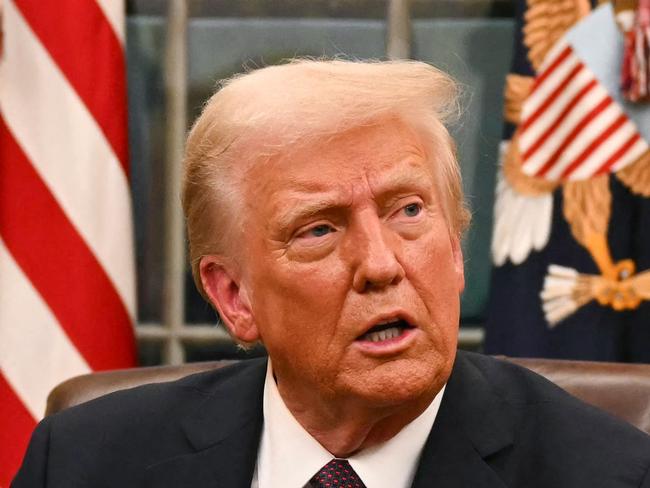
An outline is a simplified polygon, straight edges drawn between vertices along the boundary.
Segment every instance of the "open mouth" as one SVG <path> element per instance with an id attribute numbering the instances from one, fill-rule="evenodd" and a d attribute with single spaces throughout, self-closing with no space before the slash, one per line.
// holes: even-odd
<path id="1" fill-rule="evenodd" d="M 392 319 L 392 320 L 379 323 L 357 338 L 360 341 L 379 342 L 396 338 L 402 335 L 406 330 L 415 328 L 413 326 L 403 319 Z"/>

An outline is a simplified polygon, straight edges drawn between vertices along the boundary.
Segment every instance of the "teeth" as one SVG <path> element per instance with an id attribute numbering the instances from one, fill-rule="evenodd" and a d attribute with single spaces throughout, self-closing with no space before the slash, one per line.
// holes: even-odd
<path id="1" fill-rule="evenodd" d="M 369 341 L 374 342 L 378 342 L 398 337 L 400 335 L 400 331 L 398 327 L 394 327 L 381 331 L 369 333 L 364 335 L 363 339 Z"/>

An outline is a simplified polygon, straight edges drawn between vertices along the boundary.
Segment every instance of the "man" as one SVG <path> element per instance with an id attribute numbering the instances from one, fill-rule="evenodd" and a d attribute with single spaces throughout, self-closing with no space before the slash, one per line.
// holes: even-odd
<path id="1" fill-rule="evenodd" d="M 645 434 L 581 403 L 527 370 L 481 356 L 456 352 L 460 294 L 464 285 L 460 236 L 468 221 L 453 145 L 443 122 L 457 111 L 454 82 L 437 70 L 420 62 L 360 63 L 337 61 L 297 61 L 286 65 L 266 68 L 227 81 L 208 103 L 188 138 L 184 195 L 192 268 L 200 291 L 217 309 L 231 335 L 244 344 L 261 341 L 269 352 L 269 362 L 256 360 L 168 384 L 151 385 L 110 395 L 45 419 L 36 432 L 14 487 L 188 486 L 253 487 L 531 487 L 650 487 L 650 441 Z"/>

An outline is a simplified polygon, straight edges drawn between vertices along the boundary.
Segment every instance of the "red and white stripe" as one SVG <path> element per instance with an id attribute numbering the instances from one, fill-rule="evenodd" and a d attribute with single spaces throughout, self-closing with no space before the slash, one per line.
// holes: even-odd
<path id="1" fill-rule="evenodd" d="M 625 114 L 622 109 L 609 95 L 590 69 L 581 61 L 567 42 L 563 40 L 555 45 L 540 68 L 531 93 L 524 103 L 522 109 L 522 120 L 519 131 L 519 148 L 522 155 L 522 169 L 526 174 L 551 180 L 580 180 L 608 172 L 615 172 L 634 162 L 649 149 L 647 142 L 641 137 L 634 124 Z"/>
<path id="2" fill-rule="evenodd" d="M 124 49 L 124 6 L 122 0 L 4 0 L 2 15 L 3 51 L 0 60 L 0 488 L 6 488 L 18 465 L 34 424 L 42 417 L 48 392 L 60 382 L 72 376 L 98 370 L 131 366 L 136 361 L 132 327 L 135 315 L 135 289 L 130 197 L 128 175 Z"/>

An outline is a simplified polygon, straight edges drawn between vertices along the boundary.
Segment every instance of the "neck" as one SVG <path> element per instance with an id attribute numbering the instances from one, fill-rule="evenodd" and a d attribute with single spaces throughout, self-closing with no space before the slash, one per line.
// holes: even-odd
<path id="1" fill-rule="evenodd" d="M 345 458 L 363 450 L 385 442 L 393 437 L 418 416 L 428 407 L 435 396 L 435 392 L 423 395 L 406 404 L 377 407 L 367 406 L 365 402 L 348 398 L 343 399 L 315 398 L 313 392 L 309 395 L 310 401 L 306 402 L 293 392 L 286 391 L 282 386 L 282 382 L 278 382 L 278 389 L 286 406 L 302 427 L 326 449 L 336 457 Z"/>

